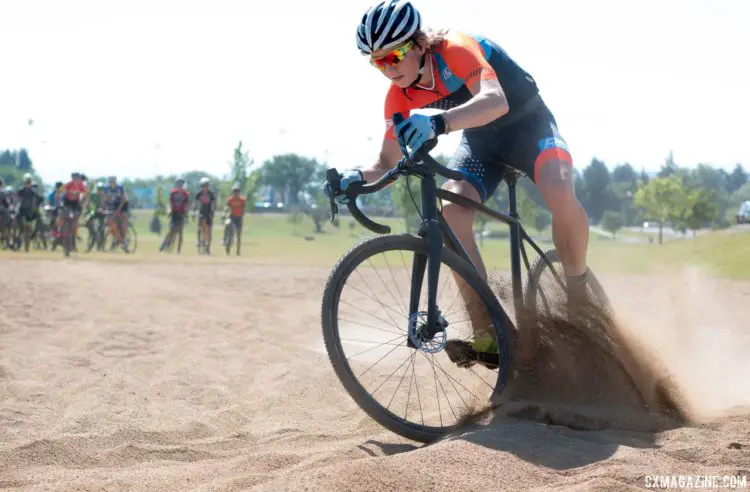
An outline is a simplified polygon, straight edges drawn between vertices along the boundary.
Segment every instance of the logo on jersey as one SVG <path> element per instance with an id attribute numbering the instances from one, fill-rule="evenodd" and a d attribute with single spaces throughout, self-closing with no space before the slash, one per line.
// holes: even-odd
<path id="1" fill-rule="evenodd" d="M 387 119 L 385 120 L 386 124 L 386 130 L 387 130 L 393 127 L 393 120 L 391 119 Z"/>
<path id="2" fill-rule="evenodd" d="M 542 139 L 538 141 L 540 151 L 544 151 L 548 149 L 559 148 L 568 151 L 568 147 L 566 142 L 561 137 L 557 136 L 550 136 Z"/>
<path id="3" fill-rule="evenodd" d="M 446 66 L 442 73 L 442 77 L 445 81 L 446 80 L 452 77 L 453 75 L 449 67 Z"/>

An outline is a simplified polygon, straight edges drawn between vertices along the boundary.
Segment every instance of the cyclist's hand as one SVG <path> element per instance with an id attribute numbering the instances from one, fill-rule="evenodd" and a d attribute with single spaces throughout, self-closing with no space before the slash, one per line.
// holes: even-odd
<path id="1" fill-rule="evenodd" d="M 413 152 L 417 152 L 426 142 L 432 141 L 445 132 L 445 124 L 443 119 L 439 116 L 429 116 L 418 114 L 414 114 L 395 127 L 396 135 L 401 142 L 410 148 Z"/>
<path id="2" fill-rule="evenodd" d="M 349 186 L 355 183 L 364 183 L 363 173 L 359 170 L 347 170 L 340 173 L 340 190 L 332 190 L 328 182 L 325 183 L 323 189 L 325 196 L 330 198 L 332 195 L 338 202 L 343 204 L 347 203 L 349 199 L 345 193 Z"/>

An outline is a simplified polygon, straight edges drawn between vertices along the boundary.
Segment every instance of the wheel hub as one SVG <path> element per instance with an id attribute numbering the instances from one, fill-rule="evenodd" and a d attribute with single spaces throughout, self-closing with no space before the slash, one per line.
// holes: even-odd
<path id="1" fill-rule="evenodd" d="M 436 323 L 438 325 L 432 330 L 428 329 L 427 322 L 427 312 L 421 311 L 413 314 L 409 320 L 409 330 L 408 330 L 410 345 L 426 353 L 436 353 L 442 350 L 445 346 L 447 339 L 447 331 L 448 321 L 438 312 Z"/>

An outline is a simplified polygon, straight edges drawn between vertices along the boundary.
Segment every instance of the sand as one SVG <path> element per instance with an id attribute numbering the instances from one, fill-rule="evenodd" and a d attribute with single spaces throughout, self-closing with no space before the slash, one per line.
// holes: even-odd
<path id="1" fill-rule="evenodd" d="M 484 422 L 429 445 L 408 441 L 379 426 L 358 408 L 339 383 L 321 346 L 320 301 L 327 270 L 212 260 L 125 262 L 2 259 L 0 263 L 0 488 L 19 490 L 528 490 L 636 490 L 650 485 L 650 475 L 750 475 L 750 357 L 750 283 L 710 279 L 692 269 L 673 277 L 601 276 L 617 310 L 619 329 L 641 348 L 632 364 L 644 371 L 636 385 L 649 388 L 653 360 L 671 375 L 688 422 L 639 411 L 635 395 L 606 358 L 578 343 L 558 352 L 574 375 L 544 376 L 543 365 L 518 389 L 524 403 L 502 411 L 515 417 L 489 414 Z M 590 364 L 576 371 L 570 360 Z"/>

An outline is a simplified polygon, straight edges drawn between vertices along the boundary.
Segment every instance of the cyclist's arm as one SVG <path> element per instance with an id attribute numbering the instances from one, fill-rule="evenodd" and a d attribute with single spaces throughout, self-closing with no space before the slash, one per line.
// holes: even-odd
<path id="1" fill-rule="evenodd" d="M 457 34 L 454 38 L 447 40 L 444 52 L 444 57 L 447 64 L 455 74 L 463 80 L 473 97 L 465 103 L 442 113 L 452 131 L 482 126 L 508 113 L 509 107 L 505 94 L 498 80 L 496 72 L 485 58 L 482 48 L 474 39 L 462 34 Z"/>
<path id="2" fill-rule="evenodd" d="M 394 139 L 384 138 L 382 147 L 379 155 L 376 161 L 369 167 L 361 169 L 365 181 L 372 183 L 378 179 L 389 170 L 395 166 L 402 157 L 402 153 L 398 141 Z"/>

